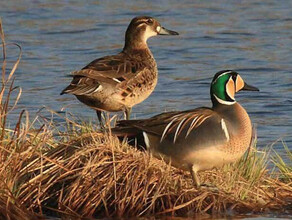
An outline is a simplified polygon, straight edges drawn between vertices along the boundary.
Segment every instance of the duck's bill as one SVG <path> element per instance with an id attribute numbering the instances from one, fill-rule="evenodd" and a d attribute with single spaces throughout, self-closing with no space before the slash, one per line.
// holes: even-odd
<path id="1" fill-rule="evenodd" d="M 246 83 L 245 83 L 243 88 L 242 89 L 242 90 L 253 91 L 258 91 L 260 90 L 256 87 L 249 85 Z"/>
<path id="2" fill-rule="evenodd" d="M 161 27 L 158 33 L 160 35 L 179 35 L 179 33 L 171 30 L 169 30 L 163 27 Z"/>

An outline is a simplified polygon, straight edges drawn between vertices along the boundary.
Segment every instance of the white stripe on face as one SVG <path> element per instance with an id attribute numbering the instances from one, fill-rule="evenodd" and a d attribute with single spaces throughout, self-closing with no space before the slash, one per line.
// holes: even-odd
<path id="1" fill-rule="evenodd" d="M 161 27 L 159 26 L 157 26 L 156 29 L 157 32 L 159 33 L 161 29 Z"/>
<path id="2" fill-rule="evenodd" d="M 156 33 L 151 27 L 147 26 L 143 36 L 143 40 L 146 42 L 148 39 L 149 38 L 157 35 L 157 31 Z"/>
<path id="3" fill-rule="evenodd" d="M 215 84 L 218 79 L 223 76 L 232 72 L 233 71 L 227 71 L 222 73 L 220 73 L 222 74 L 218 76 L 212 84 Z"/>
<path id="4" fill-rule="evenodd" d="M 226 101 L 221 99 L 214 94 L 213 95 L 219 103 L 227 105 L 232 105 L 237 102 L 235 100 L 233 101 Z"/>

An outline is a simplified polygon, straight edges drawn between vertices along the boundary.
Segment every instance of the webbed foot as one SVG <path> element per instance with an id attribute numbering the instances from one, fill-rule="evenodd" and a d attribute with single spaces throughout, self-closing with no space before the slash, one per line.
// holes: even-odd
<path id="1" fill-rule="evenodd" d="M 217 192 L 218 193 L 219 192 L 219 188 L 214 185 L 210 184 L 202 183 L 204 184 L 200 184 L 199 188 L 208 190 L 213 192 Z"/>

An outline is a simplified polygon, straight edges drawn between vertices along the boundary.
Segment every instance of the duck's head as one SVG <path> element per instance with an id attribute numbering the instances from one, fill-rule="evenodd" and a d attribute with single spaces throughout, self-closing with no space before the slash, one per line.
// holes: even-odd
<path id="1" fill-rule="evenodd" d="M 259 89 L 244 82 L 244 81 L 240 75 L 236 72 L 231 70 L 224 70 L 216 73 L 212 81 L 210 91 L 213 106 L 218 104 L 218 103 L 226 105 L 231 105 L 235 103 L 236 103 L 235 98 L 235 93 L 236 93 L 242 90 L 255 91 L 259 91 Z"/>
<path id="2" fill-rule="evenodd" d="M 125 36 L 125 48 L 142 49 L 143 49 L 148 46 L 147 45 L 147 40 L 151 37 L 159 35 L 178 35 L 178 33 L 174 31 L 169 30 L 161 26 L 161 24 L 154 18 L 147 16 L 141 16 L 133 18 L 128 27 Z"/>

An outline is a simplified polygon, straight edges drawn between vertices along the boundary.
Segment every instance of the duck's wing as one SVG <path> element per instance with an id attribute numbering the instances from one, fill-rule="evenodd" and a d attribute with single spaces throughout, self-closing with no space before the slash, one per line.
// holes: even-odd
<path id="1" fill-rule="evenodd" d="M 118 54 L 110 56 L 103 57 L 95 60 L 90 63 L 81 70 L 72 73 L 73 79 L 69 86 L 63 90 L 61 94 L 65 93 L 69 93 L 77 95 L 89 95 L 98 91 L 101 89 L 100 85 L 105 84 L 115 88 L 127 89 L 128 82 L 135 78 L 139 74 L 147 73 L 147 62 L 137 62 L 132 58 L 123 53 Z"/>
<path id="2" fill-rule="evenodd" d="M 186 140 L 190 136 L 195 137 L 197 142 L 205 141 L 205 139 L 209 142 L 220 142 L 224 143 L 229 140 L 229 135 L 226 124 L 223 118 L 211 109 L 209 108 L 199 108 L 180 112 L 170 112 L 161 114 L 145 120 L 128 120 L 120 121 L 117 125 L 117 130 L 122 131 L 123 127 L 127 132 L 132 130 L 129 128 L 133 128 L 132 132 L 136 129 L 151 135 L 158 137 L 161 143 L 165 140 L 175 143 L 180 140 Z M 207 131 L 207 138 L 201 135 Z"/>

